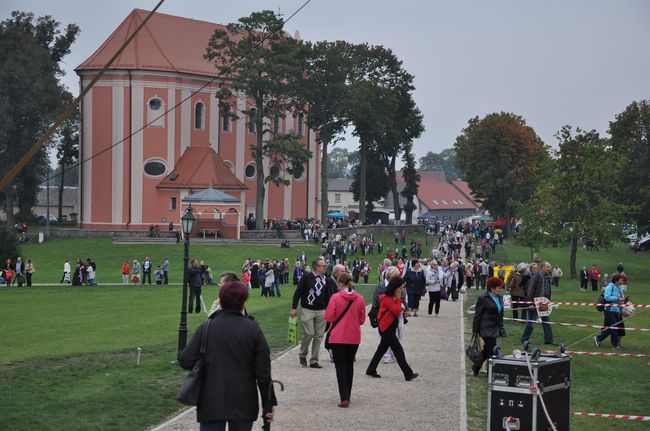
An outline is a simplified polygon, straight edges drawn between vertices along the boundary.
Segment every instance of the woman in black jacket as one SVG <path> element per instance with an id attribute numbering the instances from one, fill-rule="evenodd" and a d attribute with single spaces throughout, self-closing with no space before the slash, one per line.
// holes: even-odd
<path id="1" fill-rule="evenodd" d="M 506 332 L 503 325 L 503 300 L 498 290 L 503 286 L 503 280 L 496 277 L 492 277 L 487 281 L 486 292 L 477 299 L 473 324 L 473 336 L 480 335 L 484 342 L 484 347 L 482 351 L 482 359 L 478 362 L 473 364 L 472 369 L 474 376 L 478 376 L 479 371 L 484 361 L 491 356 L 496 343 L 497 338 L 506 336 Z"/>
<path id="2" fill-rule="evenodd" d="M 413 259 L 411 263 L 411 267 L 406 272 L 403 278 L 406 283 L 406 288 L 408 300 L 408 313 L 414 317 L 417 317 L 417 313 L 419 308 L 420 299 L 423 291 L 425 290 L 426 282 L 423 271 L 421 269 L 419 260 Z"/>
<path id="3" fill-rule="evenodd" d="M 257 323 L 244 315 L 244 306 L 248 296 L 248 287 L 239 281 L 225 282 L 221 288 L 219 298 L 222 309 L 198 328 L 189 344 L 179 356 L 179 364 L 185 369 L 191 369 L 199 358 L 202 333 L 209 324 L 209 329 L 204 358 L 203 380 L 202 389 L 197 406 L 197 420 L 200 424 L 200 431 L 210 431 L 225 430 L 227 422 L 229 430 L 250 431 L 259 412 L 258 389 L 261 397 L 263 413 L 269 421 L 273 419 L 273 406 L 277 404 L 272 385 L 270 351 L 261 329 Z"/>

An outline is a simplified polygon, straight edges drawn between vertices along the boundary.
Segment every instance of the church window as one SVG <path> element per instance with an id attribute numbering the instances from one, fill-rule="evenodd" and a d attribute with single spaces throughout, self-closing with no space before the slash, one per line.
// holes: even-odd
<path id="1" fill-rule="evenodd" d="M 160 177 L 164 175 L 166 171 L 166 165 L 162 160 L 154 159 L 145 162 L 144 167 L 144 172 L 147 176 L 154 177 Z"/>
<path id="2" fill-rule="evenodd" d="M 278 137 L 280 133 L 280 117 L 277 113 L 274 118 L 273 129 L 273 131 L 274 137 Z"/>
<path id="3" fill-rule="evenodd" d="M 148 127 L 164 127 L 164 103 L 159 97 L 155 96 L 149 100 L 147 105 L 148 109 L 148 113 L 147 117 Z"/>
<path id="4" fill-rule="evenodd" d="M 203 130 L 204 128 L 204 113 L 205 107 L 203 103 L 202 102 L 198 102 L 195 106 L 195 121 L 194 128 L 198 130 Z"/>
<path id="5" fill-rule="evenodd" d="M 248 179 L 254 179 L 256 176 L 256 167 L 254 162 L 252 162 L 248 164 L 245 169 L 245 174 Z"/>
<path id="6" fill-rule="evenodd" d="M 248 129 L 249 133 L 254 134 L 256 133 L 256 110 L 255 108 L 251 108 L 248 118 Z"/>
<path id="7" fill-rule="evenodd" d="M 230 132 L 231 130 L 231 123 L 232 119 L 231 106 L 227 104 L 223 106 L 222 113 L 222 130 L 225 132 Z"/>
<path id="8" fill-rule="evenodd" d="M 297 132 L 298 136 L 302 138 L 304 136 L 303 129 L 304 115 L 301 111 L 297 116 Z"/>

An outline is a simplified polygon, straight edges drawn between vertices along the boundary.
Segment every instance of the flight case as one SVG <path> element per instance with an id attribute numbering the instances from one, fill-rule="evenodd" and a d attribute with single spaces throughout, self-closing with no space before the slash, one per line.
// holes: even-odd
<path id="1" fill-rule="evenodd" d="M 529 372 L 524 354 L 519 357 L 512 355 L 502 357 L 493 357 L 489 359 L 488 384 L 488 430 L 529 431 L 546 431 L 551 429 L 543 410 L 537 391 L 531 389 L 534 385 Z M 538 356 L 534 361 L 529 354 L 531 368 L 539 389 L 542 395 L 550 417 L 558 431 L 569 430 L 571 374 L 571 358 L 565 355 L 559 356 Z"/>

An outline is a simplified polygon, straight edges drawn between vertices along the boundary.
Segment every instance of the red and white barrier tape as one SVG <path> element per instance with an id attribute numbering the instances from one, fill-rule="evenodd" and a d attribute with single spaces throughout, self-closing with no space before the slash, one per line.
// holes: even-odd
<path id="1" fill-rule="evenodd" d="M 551 305 L 563 305 L 586 306 L 611 307 L 619 307 L 632 306 L 636 308 L 650 308 L 650 304 L 625 304 L 617 303 L 619 304 L 607 303 L 589 303 L 583 302 L 563 301 L 550 302 Z M 533 301 L 512 301 L 511 304 L 524 304 L 531 305 L 536 303 Z"/>
<path id="2" fill-rule="evenodd" d="M 581 416 L 596 417 L 600 417 L 614 419 L 624 419 L 638 421 L 646 421 L 644 422 L 650 421 L 650 416 L 626 415 L 615 414 L 597 413 L 575 412 L 571 412 L 572 415 Z"/>
<path id="3" fill-rule="evenodd" d="M 647 328 L 629 327 L 622 328 L 618 327 L 604 327 L 600 325 L 583 324 L 562 322 L 547 322 L 528 320 L 523 319 L 507 318 L 504 317 L 504 320 L 531 323 L 545 324 L 565 326 L 573 327 L 590 328 L 618 330 L 635 331 L 646 332 L 650 332 L 650 329 Z"/>
<path id="4" fill-rule="evenodd" d="M 625 357 L 643 358 L 650 357 L 650 354 L 630 353 L 605 352 L 598 352 L 576 351 L 566 351 L 565 353 L 569 355 L 576 355 L 599 356 Z M 542 350 L 542 352 L 547 353 L 559 353 L 555 350 Z"/>

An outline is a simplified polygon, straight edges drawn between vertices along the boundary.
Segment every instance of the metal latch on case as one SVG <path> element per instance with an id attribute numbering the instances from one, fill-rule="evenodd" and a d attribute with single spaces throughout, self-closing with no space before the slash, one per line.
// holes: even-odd
<path id="1" fill-rule="evenodd" d="M 509 377 L 507 374 L 493 373 L 492 376 L 492 383 L 493 385 L 504 386 L 508 386 L 509 382 Z"/>

